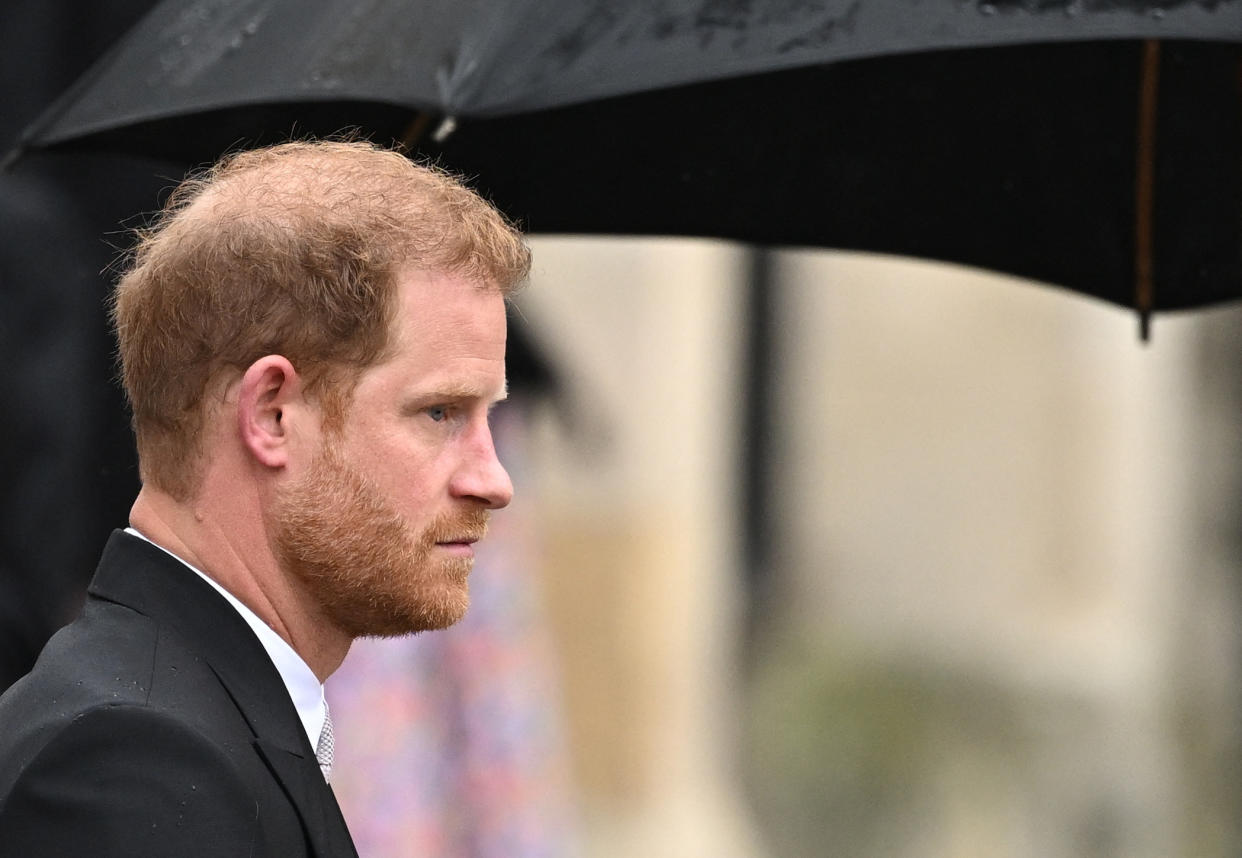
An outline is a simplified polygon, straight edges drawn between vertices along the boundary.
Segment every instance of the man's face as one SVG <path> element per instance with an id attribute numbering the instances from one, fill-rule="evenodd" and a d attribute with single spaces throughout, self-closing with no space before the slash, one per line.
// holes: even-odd
<path id="1" fill-rule="evenodd" d="M 505 314 L 503 297 L 460 277 L 413 271 L 400 276 L 392 359 L 362 372 L 340 434 L 324 434 L 314 461 L 279 490 L 271 517 L 277 554 L 286 570 L 300 579 L 334 625 L 351 636 L 391 636 L 448 626 L 460 619 L 468 604 L 467 578 L 473 562 L 473 543 L 483 536 L 489 510 L 506 506 L 512 496 L 512 484 L 496 457 L 488 421 L 488 410 L 505 395 Z"/>

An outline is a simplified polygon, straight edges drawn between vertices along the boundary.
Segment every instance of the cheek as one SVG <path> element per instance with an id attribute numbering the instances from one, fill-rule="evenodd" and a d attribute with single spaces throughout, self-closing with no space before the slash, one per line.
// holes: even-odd
<path id="1" fill-rule="evenodd" d="M 374 483 L 393 506 L 404 514 L 416 517 L 435 496 L 437 484 L 441 479 L 441 458 L 411 440 L 386 437 L 356 448 L 358 468 L 370 481 Z"/>

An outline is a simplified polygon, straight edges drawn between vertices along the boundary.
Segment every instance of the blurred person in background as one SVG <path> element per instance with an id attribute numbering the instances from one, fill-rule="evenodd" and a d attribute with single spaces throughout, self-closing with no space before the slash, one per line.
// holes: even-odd
<path id="1" fill-rule="evenodd" d="M 185 168 L 142 157 L 76 151 L 27 154 L 0 172 L 0 222 L 6 227 L 0 245 L 0 398 L 6 409 L 0 424 L 0 674 L 0 692 L 27 672 L 49 637 L 78 613 L 100 545 L 129 509 L 139 485 L 123 394 L 114 380 L 113 341 L 108 331 L 106 303 L 112 285 L 105 271 L 116 254 L 116 226 L 151 204 Z M 0 6 L 0 152 L 8 152 L 20 140 L 21 131 L 153 5 L 156 0 L 100 0 L 86 5 L 60 0 L 10 0 Z"/>

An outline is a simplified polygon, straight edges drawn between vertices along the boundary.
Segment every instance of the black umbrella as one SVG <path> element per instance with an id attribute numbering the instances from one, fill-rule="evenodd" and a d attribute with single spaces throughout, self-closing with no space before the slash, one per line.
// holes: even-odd
<path id="1" fill-rule="evenodd" d="M 356 124 L 375 136 L 403 139 L 414 149 L 465 173 L 533 231 L 716 236 L 765 244 L 849 248 L 946 260 L 1010 272 L 1149 311 L 1199 305 L 1242 296 L 1242 1 L 1219 0 L 509 0 L 165 0 L 30 131 L 27 147 L 89 145 L 207 161 L 226 148 Z"/>

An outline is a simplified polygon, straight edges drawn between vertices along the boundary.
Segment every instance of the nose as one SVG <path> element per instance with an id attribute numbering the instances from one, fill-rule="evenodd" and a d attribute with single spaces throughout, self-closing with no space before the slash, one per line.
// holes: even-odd
<path id="1" fill-rule="evenodd" d="M 508 505 L 512 499 L 513 487 L 510 477 L 498 458 L 490 429 L 484 425 L 470 444 L 465 457 L 455 476 L 451 487 L 454 497 L 472 500 L 489 509 L 499 509 Z"/>

